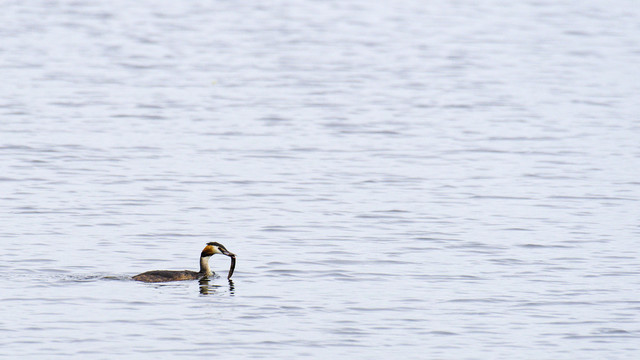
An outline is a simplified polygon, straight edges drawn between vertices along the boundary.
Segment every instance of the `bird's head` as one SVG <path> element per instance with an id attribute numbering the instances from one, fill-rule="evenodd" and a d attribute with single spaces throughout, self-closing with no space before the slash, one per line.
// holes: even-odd
<path id="1" fill-rule="evenodd" d="M 221 244 L 217 242 L 209 242 L 206 246 L 202 251 L 201 253 L 201 257 L 209 257 L 215 254 L 222 254 L 231 257 L 235 257 L 235 254 L 234 254 L 230 252 Z"/>

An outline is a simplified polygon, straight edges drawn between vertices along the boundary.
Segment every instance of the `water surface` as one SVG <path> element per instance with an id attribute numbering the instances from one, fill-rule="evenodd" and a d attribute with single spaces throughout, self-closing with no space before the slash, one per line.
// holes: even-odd
<path id="1" fill-rule="evenodd" d="M 602 2 L 506 1 L 321 1 L 275 2 L 141 1 L 84 2 L 4 1 L 0 15 L 0 235 L 2 259 L 0 263 L 0 357 L 32 359 L 189 357 L 296 359 L 303 358 L 575 359 L 582 358 L 635 359 L 640 355 L 639 236 L 640 164 L 638 7 L 631 1 Z M 206 283 L 142 284 L 128 279 L 136 273 L 157 269 L 197 269 L 199 253 L 207 241 L 219 241 L 239 257 L 232 283 L 226 280 L 229 258 L 214 255 L 211 266 L 219 275 Z"/>

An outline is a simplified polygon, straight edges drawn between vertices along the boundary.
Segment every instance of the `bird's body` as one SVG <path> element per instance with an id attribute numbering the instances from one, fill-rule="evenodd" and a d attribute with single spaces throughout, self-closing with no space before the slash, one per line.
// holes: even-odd
<path id="1" fill-rule="evenodd" d="M 199 272 L 187 270 L 180 271 L 168 270 L 157 270 L 149 271 L 133 276 L 132 279 L 134 280 L 146 282 L 163 282 L 189 280 L 197 280 L 211 276 L 215 273 L 210 268 L 208 263 L 211 256 L 217 253 L 226 255 L 232 258 L 232 263 L 228 277 L 229 279 L 233 273 L 235 265 L 235 255 L 227 250 L 223 245 L 216 242 L 211 242 L 202 250 L 200 258 L 200 268 Z"/>
<path id="2" fill-rule="evenodd" d="M 202 273 L 193 271 L 186 270 L 182 271 L 160 270 L 154 270 L 152 271 L 148 271 L 137 275 L 133 277 L 134 280 L 146 282 L 163 282 L 172 281 L 191 280 L 195 280 L 200 279 L 205 276 Z"/>

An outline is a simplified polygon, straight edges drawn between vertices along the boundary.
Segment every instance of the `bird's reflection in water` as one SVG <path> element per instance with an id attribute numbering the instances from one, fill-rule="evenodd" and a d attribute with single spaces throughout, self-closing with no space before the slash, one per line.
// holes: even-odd
<path id="1" fill-rule="evenodd" d="M 213 294 L 219 291 L 224 286 L 220 285 L 212 284 L 209 278 L 204 278 L 199 280 L 199 291 L 201 295 L 208 295 Z M 235 296 L 235 289 L 233 281 L 229 278 L 229 292 L 230 296 Z"/>
<path id="2" fill-rule="evenodd" d="M 233 280 L 229 279 L 228 278 L 229 286 L 230 296 L 234 296 L 235 294 L 235 288 Z"/>

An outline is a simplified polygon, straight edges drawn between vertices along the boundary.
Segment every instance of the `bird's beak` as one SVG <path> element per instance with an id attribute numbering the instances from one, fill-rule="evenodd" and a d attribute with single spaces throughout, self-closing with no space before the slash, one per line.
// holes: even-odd
<path id="1" fill-rule="evenodd" d="M 235 258 L 235 254 L 232 253 L 225 249 L 221 248 L 219 248 L 220 252 L 224 255 L 234 258 Z"/>

